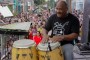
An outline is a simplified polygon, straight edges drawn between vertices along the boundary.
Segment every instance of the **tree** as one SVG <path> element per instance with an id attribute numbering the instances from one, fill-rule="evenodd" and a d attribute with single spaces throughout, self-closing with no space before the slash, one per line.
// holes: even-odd
<path id="1" fill-rule="evenodd" d="M 34 0 L 35 5 L 40 5 L 44 3 L 46 1 L 44 0 Z"/>

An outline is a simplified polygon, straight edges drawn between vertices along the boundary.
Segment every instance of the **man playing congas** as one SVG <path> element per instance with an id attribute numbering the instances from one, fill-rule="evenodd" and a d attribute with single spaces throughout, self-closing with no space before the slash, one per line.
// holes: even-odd
<path id="1" fill-rule="evenodd" d="M 55 8 L 56 14 L 53 14 L 53 15 L 49 17 L 48 21 L 46 23 L 45 27 L 44 27 L 42 32 L 43 36 L 42 44 L 43 43 L 47 42 L 47 40 L 49 40 L 48 32 L 51 30 L 52 30 L 52 35 L 51 33 L 52 39 L 51 37 L 52 42 L 60 42 L 62 47 L 62 50 L 64 55 L 64 59 L 67 60 L 73 60 L 73 45 L 72 44 L 74 39 L 78 37 L 79 33 L 79 21 L 76 17 L 69 13 L 68 12 L 68 7 L 66 2 L 65 1 L 61 1 L 59 0 L 56 5 L 56 10 Z"/>

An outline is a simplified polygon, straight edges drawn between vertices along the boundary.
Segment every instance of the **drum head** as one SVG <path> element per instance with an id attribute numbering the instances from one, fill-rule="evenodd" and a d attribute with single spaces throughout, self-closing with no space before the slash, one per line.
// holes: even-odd
<path id="1" fill-rule="evenodd" d="M 32 40 L 26 39 L 21 39 L 23 40 L 18 40 L 13 43 L 13 47 L 18 48 L 27 48 L 31 46 L 34 46 L 35 44 L 36 43 Z"/>
<path id="2" fill-rule="evenodd" d="M 39 43 L 41 44 L 38 44 L 37 48 L 40 50 L 45 51 L 49 51 L 48 43 L 43 43 L 45 44 Z M 50 46 L 52 50 L 60 46 L 60 43 L 59 42 L 53 43 L 50 42 Z"/>

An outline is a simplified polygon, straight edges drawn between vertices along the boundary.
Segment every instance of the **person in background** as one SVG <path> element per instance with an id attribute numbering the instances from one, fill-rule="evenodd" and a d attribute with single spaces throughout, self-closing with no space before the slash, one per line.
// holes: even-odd
<path id="1" fill-rule="evenodd" d="M 33 36 L 36 35 L 37 31 L 37 29 L 36 24 L 33 24 L 32 26 L 32 30 Z"/>
<path id="2" fill-rule="evenodd" d="M 37 46 L 41 41 L 42 39 L 42 36 L 40 32 L 38 30 L 37 33 L 34 37 L 33 35 L 33 39 L 36 43 Z"/>
<path id="3" fill-rule="evenodd" d="M 37 31 L 41 31 L 39 32 L 42 33 L 42 25 L 40 26 L 38 26 Z"/>
<path id="4" fill-rule="evenodd" d="M 44 19 L 42 22 L 42 27 L 45 27 L 46 21 Z"/>
<path id="5" fill-rule="evenodd" d="M 29 34 L 28 38 L 31 40 L 33 40 L 33 35 L 32 28 L 29 29 Z"/>

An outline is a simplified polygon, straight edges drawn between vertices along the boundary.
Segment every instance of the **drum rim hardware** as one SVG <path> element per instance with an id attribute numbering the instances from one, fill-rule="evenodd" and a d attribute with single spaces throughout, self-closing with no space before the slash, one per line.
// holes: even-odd
<path id="1" fill-rule="evenodd" d="M 45 44 L 42 44 L 42 43 L 38 44 L 37 48 L 38 48 L 38 50 L 41 50 L 41 51 L 50 51 L 50 50 L 54 50 L 55 48 L 60 47 L 60 43 L 59 42 L 56 42 L 56 43 L 51 43 L 51 42 L 45 43 Z M 48 47 L 50 47 L 48 48 Z M 49 48 L 51 48 L 49 49 Z M 50 45 L 50 46 L 49 46 Z"/>

